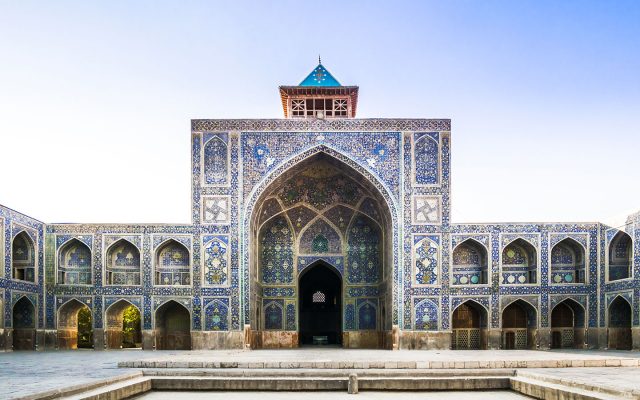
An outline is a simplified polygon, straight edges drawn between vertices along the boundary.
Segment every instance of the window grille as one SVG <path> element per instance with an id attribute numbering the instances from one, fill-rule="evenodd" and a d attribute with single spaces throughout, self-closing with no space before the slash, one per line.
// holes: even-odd
<path id="1" fill-rule="evenodd" d="M 313 294 L 312 299 L 313 303 L 324 303 L 326 299 L 324 293 L 320 291 L 318 291 Z"/>

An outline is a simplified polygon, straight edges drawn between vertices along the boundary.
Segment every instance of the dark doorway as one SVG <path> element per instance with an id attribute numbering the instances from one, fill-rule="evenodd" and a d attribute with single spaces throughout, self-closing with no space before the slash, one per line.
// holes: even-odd
<path id="1" fill-rule="evenodd" d="M 190 332 L 191 318 L 188 310 L 183 306 L 175 301 L 171 300 L 159 307 L 156 313 L 156 350 L 191 350 L 191 339 Z"/>
<path id="2" fill-rule="evenodd" d="M 35 350 L 35 337 L 36 319 L 35 308 L 32 302 L 24 296 L 14 305 L 12 314 L 13 320 L 13 350 Z"/>
<path id="3" fill-rule="evenodd" d="M 580 304 L 570 299 L 566 299 L 554 307 L 551 313 L 551 344 L 552 348 L 583 348 L 585 337 L 584 324 L 585 314 L 584 309 Z"/>
<path id="4" fill-rule="evenodd" d="M 300 344 L 304 345 L 317 344 L 340 344 L 342 332 L 341 316 L 342 304 L 342 285 L 341 278 L 335 270 L 327 264 L 320 262 L 306 269 L 301 276 L 299 285 L 300 305 L 299 321 L 300 325 Z"/>
<path id="5" fill-rule="evenodd" d="M 632 312 L 630 304 L 624 299 L 618 296 L 613 301 L 609 307 L 608 345 L 609 349 L 626 350 L 631 350 L 632 346 L 632 334 L 631 330 L 632 320 Z"/>
<path id="6" fill-rule="evenodd" d="M 503 311 L 502 318 L 503 349 L 528 349 L 535 348 L 536 311 L 530 304 L 522 300 L 518 300 L 508 305 Z"/>

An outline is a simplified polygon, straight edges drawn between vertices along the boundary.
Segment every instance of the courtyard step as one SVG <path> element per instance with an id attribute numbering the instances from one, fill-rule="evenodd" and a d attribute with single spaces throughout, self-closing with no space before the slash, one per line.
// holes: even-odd
<path id="1" fill-rule="evenodd" d="M 218 369 L 173 369 L 162 368 L 158 369 L 142 369 L 145 376 L 187 376 L 210 377 L 270 377 L 274 378 L 281 377 L 332 377 L 347 378 L 351 374 L 356 374 L 359 378 L 372 377 L 396 377 L 400 378 L 405 377 L 469 377 L 482 376 L 486 377 L 501 376 L 515 376 L 515 369 L 464 369 L 460 370 L 444 369 L 397 369 L 393 370 L 377 369 L 356 369 L 352 370 L 338 369 Z"/>

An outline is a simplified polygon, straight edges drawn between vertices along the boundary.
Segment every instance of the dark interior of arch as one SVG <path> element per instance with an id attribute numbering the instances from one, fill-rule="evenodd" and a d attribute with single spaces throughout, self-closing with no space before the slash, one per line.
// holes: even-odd
<path id="1" fill-rule="evenodd" d="M 17 301 L 13 308 L 12 316 L 13 332 L 13 350 L 33 350 L 35 347 L 35 335 L 36 321 L 35 308 L 29 299 L 23 297 Z"/>
<path id="2" fill-rule="evenodd" d="M 608 348 L 622 350 L 630 350 L 632 346 L 632 335 L 631 331 L 632 313 L 630 304 L 624 299 L 620 297 L 616 297 L 609 307 L 609 318 L 608 341 Z"/>
<path id="3" fill-rule="evenodd" d="M 326 344 L 340 344 L 342 331 L 342 281 L 338 273 L 330 266 L 323 262 L 319 262 L 309 267 L 301 276 L 299 284 L 300 298 L 299 309 L 300 323 L 300 343 L 305 345 L 314 344 L 323 344 L 326 337 Z"/>
<path id="4" fill-rule="evenodd" d="M 189 312 L 184 306 L 172 300 L 160 306 L 156 312 L 156 349 L 161 350 L 191 350 L 191 345 L 190 327 L 191 321 Z"/>
<path id="5" fill-rule="evenodd" d="M 35 282 L 35 249 L 33 241 L 26 232 L 20 232 L 14 239 L 12 245 L 12 273 L 14 279 L 23 280 L 31 282 Z"/>
<path id="6" fill-rule="evenodd" d="M 629 278 L 631 276 L 632 254 L 633 254 L 632 241 L 629 235 L 624 232 L 620 231 L 613 238 L 609 246 L 609 254 L 608 277 L 610 281 Z"/>

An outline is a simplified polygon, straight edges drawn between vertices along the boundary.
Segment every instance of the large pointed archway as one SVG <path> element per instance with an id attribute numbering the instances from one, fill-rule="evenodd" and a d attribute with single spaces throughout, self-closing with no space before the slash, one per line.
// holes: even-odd
<path id="1" fill-rule="evenodd" d="M 249 234 L 249 262 L 251 345 L 255 348 L 296 347 L 301 344 L 312 344 L 314 335 L 318 344 L 327 336 L 327 342 L 355 348 L 381 348 L 389 345 L 392 315 L 393 305 L 392 281 L 393 249 L 392 213 L 385 197 L 371 180 L 344 161 L 327 152 L 319 151 L 282 172 L 264 188 L 250 213 Z M 319 274 L 329 278 L 326 268 L 330 268 L 340 284 L 339 297 L 335 297 L 336 311 L 341 319 L 326 335 L 310 326 L 303 318 L 314 309 L 313 304 L 306 303 L 305 296 L 310 296 L 304 275 Z M 332 325 L 336 314 L 331 314 Z M 322 308 L 316 304 L 317 312 Z"/>

